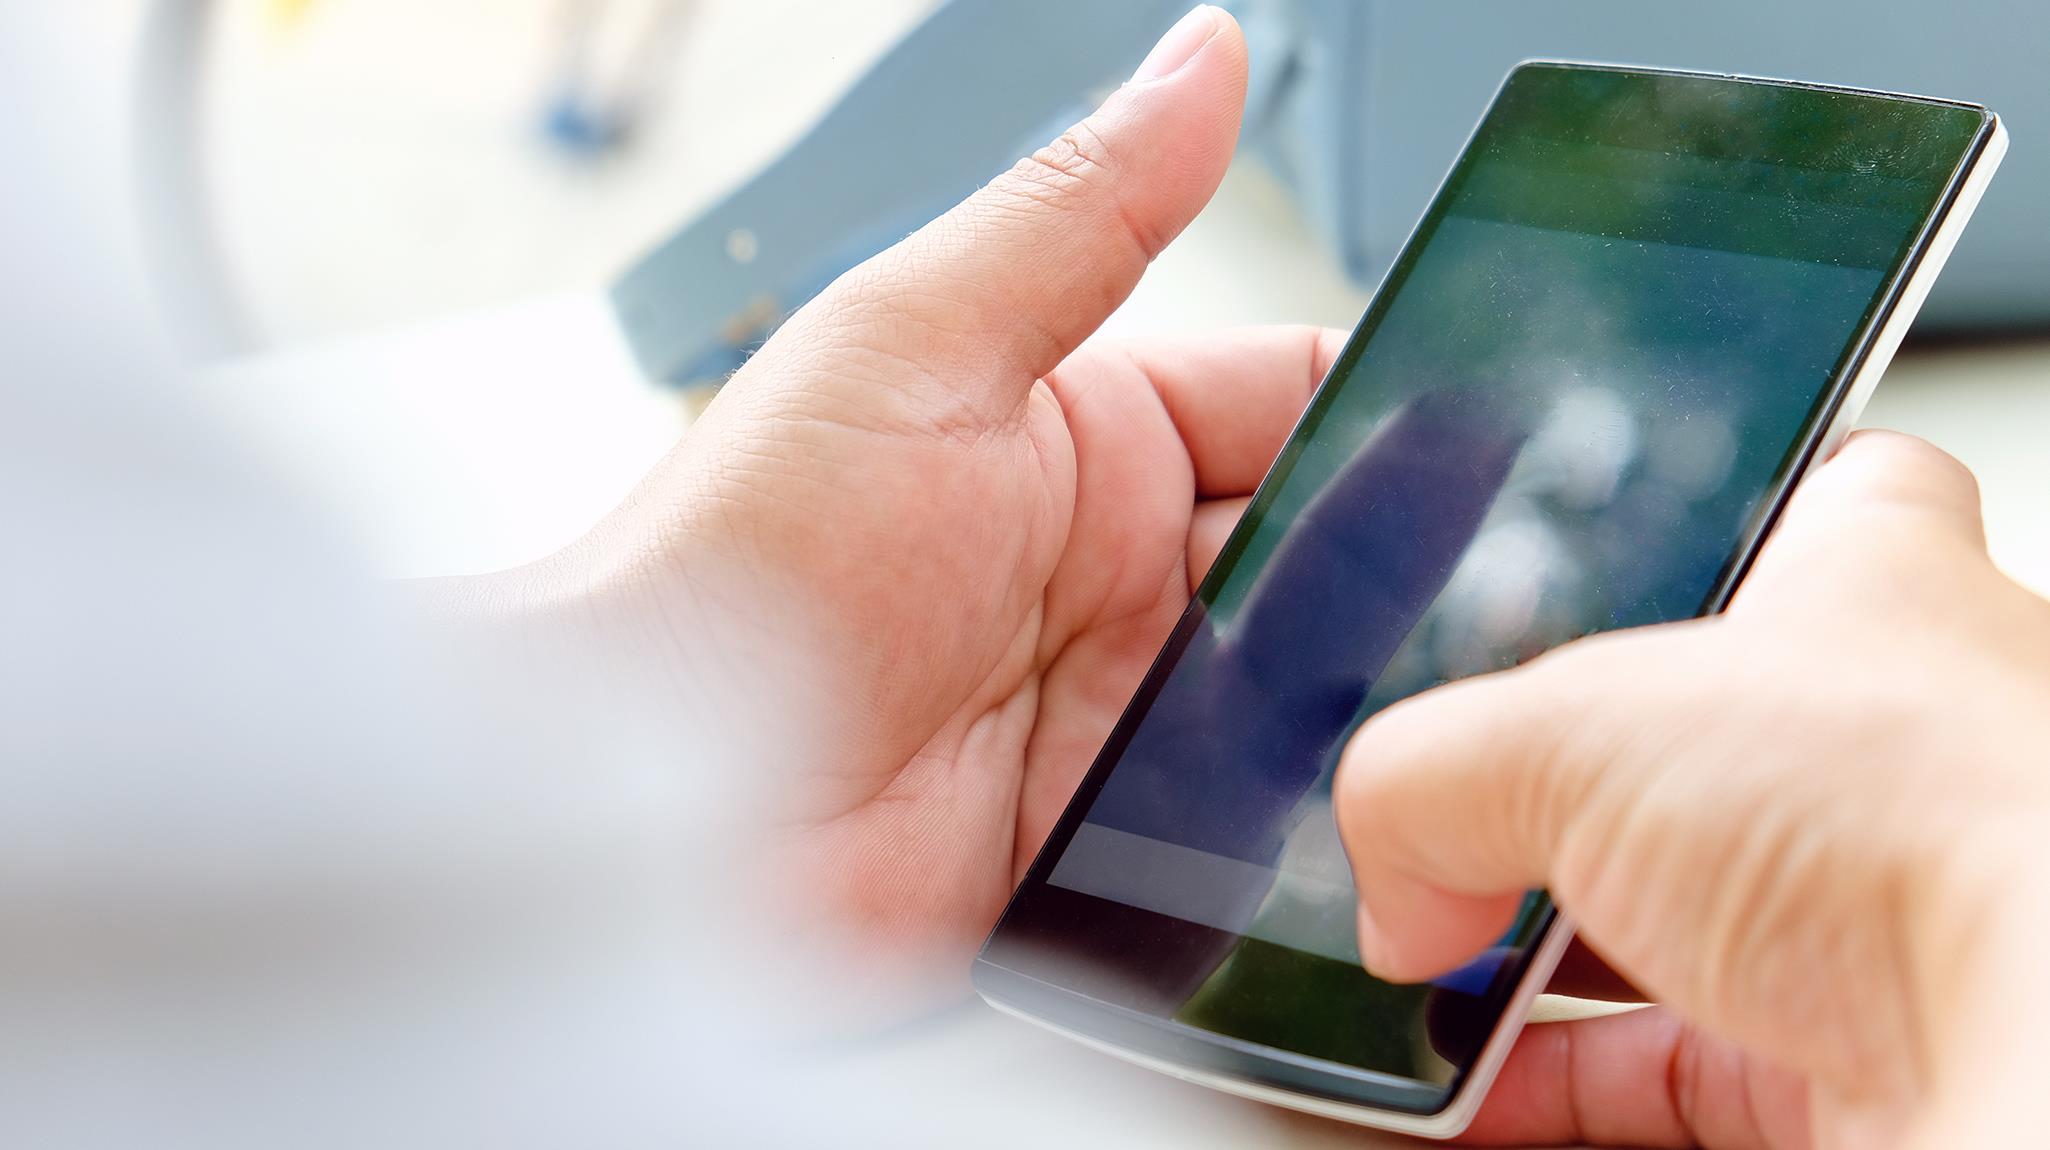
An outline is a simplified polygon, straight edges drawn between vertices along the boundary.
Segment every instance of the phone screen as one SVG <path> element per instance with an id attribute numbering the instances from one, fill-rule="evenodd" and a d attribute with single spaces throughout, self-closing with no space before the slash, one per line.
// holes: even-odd
<path id="1" fill-rule="evenodd" d="M 1167 1034 L 1197 1040 L 1172 1056 L 1285 1085 L 1423 1113 L 1440 1108 L 1480 1052 L 1553 911 L 1533 892 L 1513 930 L 1474 963 L 1430 985 L 1390 986 L 1363 973 L 1355 943 L 1355 897 L 1330 810 L 1331 775 L 1349 733 L 1381 707 L 1448 681 L 1508 667 L 1588 633 L 1692 617 L 1719 609 L 1836 402 L 1864 339 L 1989 120 L 1979 108 L 1727 79 L 1530 64 L 1512 75 L 1244 517 L 984 952 L 984 963 L 1098 1011 L 1080 1026 L 1101 1031 L 1110 1017 L 1156 1053 Z"/>

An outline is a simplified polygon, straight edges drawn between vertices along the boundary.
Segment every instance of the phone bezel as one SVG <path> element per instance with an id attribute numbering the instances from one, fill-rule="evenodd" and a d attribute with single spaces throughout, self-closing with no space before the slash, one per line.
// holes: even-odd
<path id="1" fill-rule="evenodd" d="M 1445 1088 L 1247 1042 L 1135 1011 L 1005 966 L 990 956 L 1028 891 L 1055 890 L 1044 881 L 1119 756 L 1100 753 L 1035 859 L 977 959 L 972 976 L 977 990 L 991 1006 L 1126 1060 L 1224 1091 L 1349 1122 L 1433 1137 L 1452 1137 L 1467 1126 L 1572 935 L 1571 922 L 1555 907 L 1473 1066 Z M 1390 280 L 1417 250 L 1417 241 L 1507 88 L 1527 68 L 1552 68 L 1714 80 L 1964 108 L 1981 114 L 1981 126 L 1895 274 L 1889 279 L 1829 383 L 1787 469 L 1761 503 L 1760 511 L 1732 553 L 1732 562 L 1706 615 L 1725 609 L 1800 479 L 1843 441 L 1897 348 L 2004 154 L 2007 134 L 1997 117 L 1980 105 L 1868 89 L 1707 72 L 1533 58 L 1507 72 L 1376 290 L 1362 321 L 1375 315 Z M 1124 732 L 1135 710 L 1150 705 L 1164 665 L 1179 657 L 1192 616 L 1185 615 L 1114 728 Z M 1349 362 L 1364 334 L 1357 329 L 1333 365 L 1332 376 Z M 1118 913 L 1141 917 L 1151 912 L 1121 907 Z M 1076 892 L 1063 892 L 1063 898 L 1089 899 Z M 1318 409 L 1313 397 L 1303 419 Z M 1300 419 L 1289 440 L 1304 431 Z"/>

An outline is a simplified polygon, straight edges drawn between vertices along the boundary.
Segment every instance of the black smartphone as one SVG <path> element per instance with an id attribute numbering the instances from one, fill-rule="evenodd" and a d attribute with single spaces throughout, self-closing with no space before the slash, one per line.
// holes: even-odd
<path id="1" fill-rule="evenodd" d="M 1351 1121 L 1440 1137 L 1465 1128 L 1571 933 L 1543 893 L 1531 893 L 1514 928 L 1477 961 L 1429 985 L 1389 985 L 1362 972 L 1355 939 L 1355 897 L 1330 813 L 1330 777 L 1349 732 L 1380 707 L 1447 681 L 1510 666 L 1580 635 L 1707 614 L 1723 607 L 1799 477 L 1849 431 L 2006 148 L 1998 117 L 1971 104 L 1729 76 L 1534 61 L 1509 75 L 982 951 L 974 981 L 990 1003 L 1136 1061 L 1223 1089 Z"/>

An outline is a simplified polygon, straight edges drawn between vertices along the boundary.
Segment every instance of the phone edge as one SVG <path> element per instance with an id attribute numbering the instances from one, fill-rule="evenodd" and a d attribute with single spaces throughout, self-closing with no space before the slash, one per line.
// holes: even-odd
<path id="1" fill-rule="evenodd" d="M 1868 339 L 1860 361 L 1840 390 L 1842 396 L 1808 456 L 1797 467 L 1786 486 L 1790 493 L 1813 470 L 1833 456 L 1852 432 L 1968 225 L 2008 150 L 2009 136 L 2001 117 L 1989 111 L 1990 126 L 1980 147 L 1962 163 L 1954 194 L 1930 225 L 1913 264 L 1894 299 Z M 1549 928 L 1541 949 L 1481 1056 L 1441 1115 L 1447 1119 L 1445 1130 L 1427 1136 L 1453 1138 L 1470 1125 L 1516 1039 L 1528 1021 L 1528 1009 L 1555 968 L 1572 933 L 1572 924 L 1562 909 Z"/>
<path id="2" fill-rule="evenodd" d="M 1077 1031 L 994 996 L 979 974 L 984 967 L 996 967 L 985 957 L 993 939 L 1010 913 L 1019 893 L 1015 888 L 971 964 L 971 985 L 977 996 L 996 1011 L 1032 1024 L 1123 1061 L 1227 1093 L 1352 1124 L 1423 1137 L 1443 1139 L 1454 1137 L 1470 1123 L 1477 1103 L 1451 1126 L 1467 1092 L 1465 1083 L 1447 1099 L 1445 1106 L 1433 1114 L 1421 1115 L 1324 1099 L 1218 1075 L 1149 1055 Z M 1558 62 L 1523 59 L 1506 71 L 1477 114 L 1456 155 L 1463 157 L 1473 146 L 1511 82 L 1526 66 Z M 1398 250 L 1408 250 L 1430 217 L 1430 207 L 1444 195 L 1458 166 L 1457 160 L 1444 171 Z M 1566 916 L 1554 906 L 1553 918 L 1533 957 L 1533 965 L 1557 945 L 1550 964 L 1555 968 L 1572 933 L 1557 930 Z M 1295 438 L 1344 355 L 1342 351 L 1289 431 L 1288 440 Z M 1512 1017 L 1518 1008 L 1525 1016 L 1536 994 L 1525 995 L 1526 979 L 1519 987 L 1503 1017 Z M 1040 868 L 1057 834 L 1049 834 L 1024 872 L 1029 875 Z M 1394 273 L 1393 262 L 1381 274 L 1368 298 L 1378 300 Z M 1503 1050 L 1486 1077 L 1490 1084 L 1507 1050 Z M 1488 1059 L 1497 1036 L 1491 1034 L 1489 1047 L 1483 1048 L 1483 1060 Z M 1358 337 L 1357 329 L 1347 337 L 1347 347 Z M 1146 675 L 1157 672 L 1158 654 Z"/>
<path id="3" fill-rule="evenodd" d="M 1803 472 L 1832 457 L 1855 427 L 1883 375 L 1892 362 L 2005 157 L 2009 147 L 2009 134 L 1999 115 L 1989 112 L 1992 122 L 1987 139 L 1966 173 L 1950 206 L 1938 222 L 1920 258 L 1845 391 L 1844 398 Z"/>
<path id="4" fill-rule="evenodd" d="M 1554 905 L 1554 915 L 1481 1054 L 1442 1109 L 1426 1116 L 1306 1095 L 1162 1059 L 1075 1030 L 994 996 L 976 979 L 975 993 L 995 1010 L 1132 1064 L 1232 1095 L 1361 1126 L 1432 1139 L 1456 1138 L 1472 1123 L 1529 1017 L 1531 1008 L 1556 969 L 1575 932 L 1569 914 Z M 1920 236 L 1905 277 L 1873 327 L 1867 329 L 1855 368 L 1837 388 L 1840 398 L 1804 457 L 1794 465 L 1758 539 L 1746 547 L 1749 554 L 1730 585 L 1734 590 L 1790 494 L 1815 467 L 1832 456 L 1854 428 L 1984 196 L 2010 145 L 2002 118 L 1986 109 L 1988 122 L 1979 143 L 1951 179 L 1954 190 Z M 1980 106 L 1907 94 L 1741 75 L 1536 58 L 1521 61 L 1501 80 L 1460 148 L 1464 156 L 1511 80 L 1526 66 L 1611 67 L 1622 71 L 1688 75 L 1851 92 L 1970 107 Z M 1454 169 L 1449 168 L 1428 202 L 1435 203 Z M 1412 228 L 1405 247 L 1428 216 L 1428 210 Z M 1386 288 L 1386 271 L 1374 294 Z M 975 967 L 987 962 L 978 954 Z"/>

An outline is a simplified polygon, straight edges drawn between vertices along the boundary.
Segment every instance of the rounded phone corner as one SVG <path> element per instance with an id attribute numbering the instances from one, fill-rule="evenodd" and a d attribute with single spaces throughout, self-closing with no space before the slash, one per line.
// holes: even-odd
<path id="1" fill-rule="evenodd" d="M 971 963 L 969 970 L 970 987 L 976 995 L 986 1001 L 992 999 L 990 985 L 993 980 L 992 973 L 997 968 L 979 953 Z"/>

